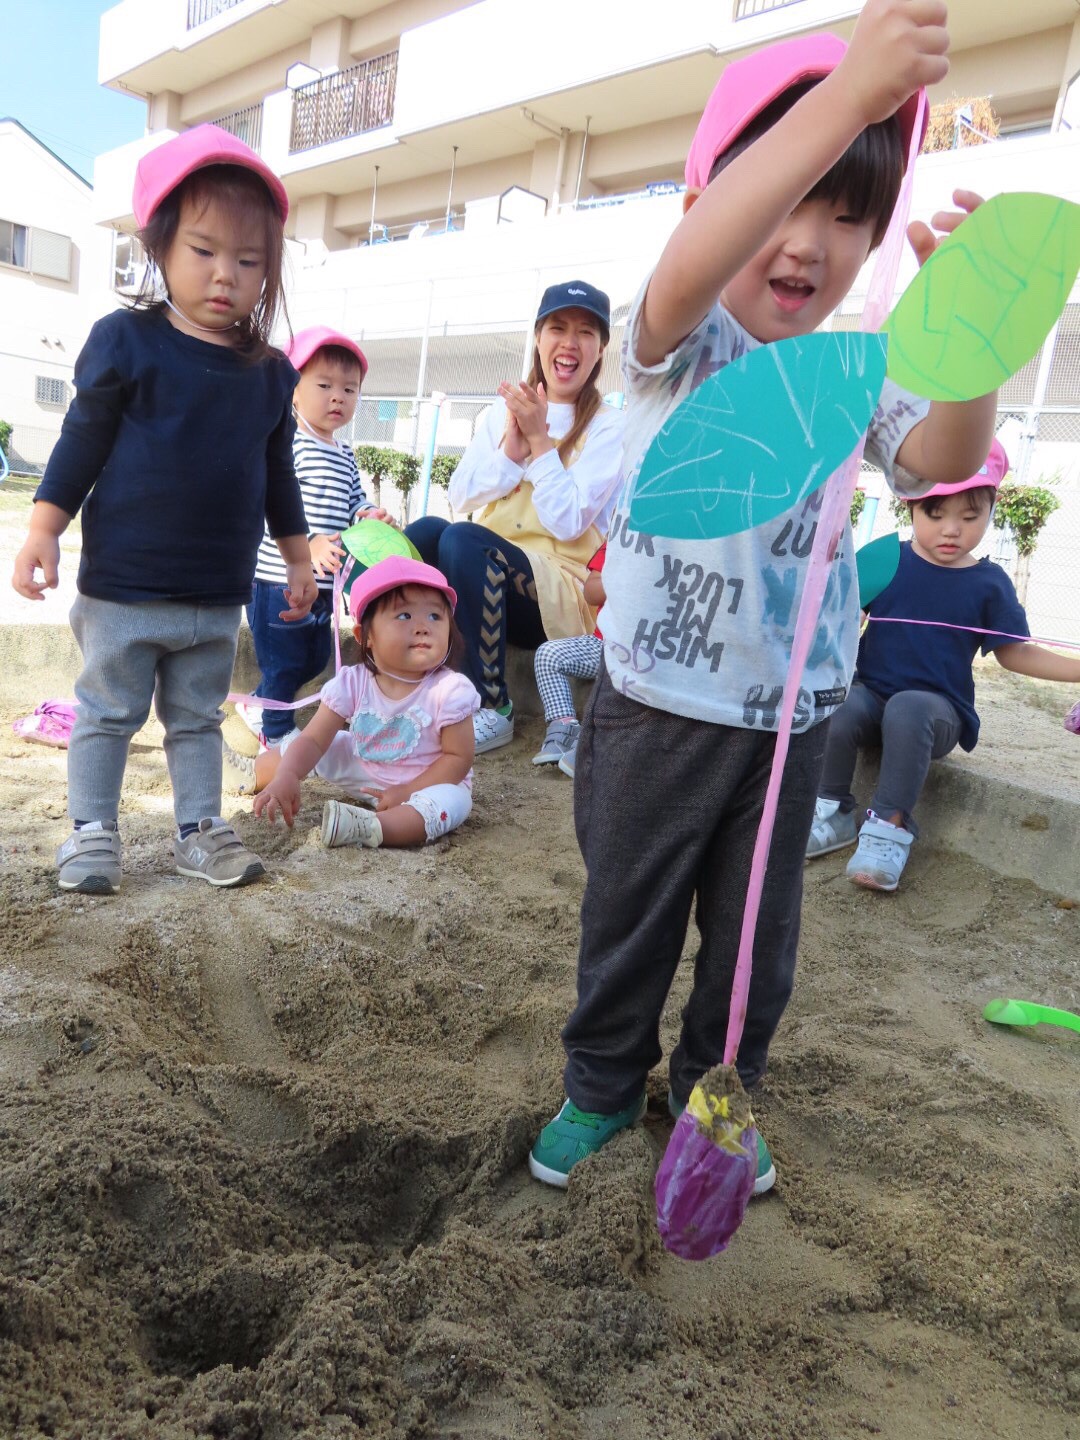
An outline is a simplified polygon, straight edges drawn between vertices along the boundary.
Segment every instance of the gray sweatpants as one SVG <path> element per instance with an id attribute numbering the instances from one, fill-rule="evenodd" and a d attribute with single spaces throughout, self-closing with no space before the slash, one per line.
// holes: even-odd
<path id="1" fill-rule="evenodd" d="M 902 691 L 885 700 L 861 684 L 855 682 L 840 709 L 831 718 L 820 790 L 822 798 L 838 801 L 842 810 L 850 811 L 856 805 L 851 790 L 859 749 L 881 745 L 880 772 L 870 808 L 883 819 L 899 812 L 909 833 L 919 835 L 913 812 L 932 761 L 948 754 L 957 745 L 961 731 L 961 718 L 949 699 L 933 691 Z"/>
<path id="2" fill-rule="evenodd" d="M 670 1089 L 683 1104 L 704 1072 L 722 1059 L 752 853 L 775 745 L 773 734 L 693 720 L 639 704 L 617 692 L 603 667 L 583 717 L 576 762 L 575 821 L 587 872 L 578 967 L 578 1003 L 563 1032 L 566 1094 L 583 1110 L 610 1113 L 631 1105 L 643 1091 L 647 1072 L 660 1059 L 659 1024 L 694 906 L 700 936 L 692 991 L 682 1016 L 682 1034 L 669 1062 Z M 828 721 L 791 739 L 762 896 L 746 1020 L 736 1067 L 747 1089 L 765 1073 L 768 1047 L 793 988 L 799 930 L 805 850 L 813 815 Z"/>
<path id="3" fill-rule="evenodd" d="M 221 705 L 230 689 L 242 607 L 163 602 L 122 604 L 79 595 L 71 609 L 71 624 L 85 664 L 75 688 L 79 708 L 68 752 L 68 815 L 81 821 L 116 820 L 130 740 L 148 718 L 151 702 L 165 731 L 164 747 L 172 785 L 177 825 L 192 823 L 220 814 L 222 769 Z"/>

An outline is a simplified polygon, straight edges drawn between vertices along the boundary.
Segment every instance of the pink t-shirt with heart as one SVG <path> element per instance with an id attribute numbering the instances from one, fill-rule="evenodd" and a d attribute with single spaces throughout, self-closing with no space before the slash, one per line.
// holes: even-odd
<path id="1" fill-rule="evenodd" d="M 362 665 L 346 666 L 323 686 L 319 696 L 324 704 L 348 722 L 347 734 L 353 753 L 375 785 L 387 786 L 406 783 L 424 772 L 442 753 L 441 730 L 467 718 L 480 707 L 480 697 L 469 678 L 442 666 L 430 674 L 402 700 L 391 700 L 379 688 L 372 672 Z M 471 769 L 462 783 L 471 788 Z"/>

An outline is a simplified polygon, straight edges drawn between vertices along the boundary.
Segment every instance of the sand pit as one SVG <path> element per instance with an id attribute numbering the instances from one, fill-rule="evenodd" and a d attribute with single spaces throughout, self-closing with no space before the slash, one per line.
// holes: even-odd
<path id="1" fill-rule="evenodd" d="M 13 738 L 7 702 L 0 717 L 0 954 L 0 1435 L 91 1440 L 484 1437 L 488 1440 L 829 1440 L 873 1434 L 904 1440 L 1080 1438 L 1080 1048 L 1066 1031 L 997 1032 L 979 1019 L 983 1001 L 999 993 L 1080 1006 L 1080 910 L 925 843 L 895 898 L 855 891 L 835 855 L 810 868 L 799 983 L 755 1106 L 779 1165 L 777 1192 L 754 1204 L 729 1253 L 698 1267 L 666 1256 L 657 1240 L 650 1183 L 669 1133 L 663 1069 L 651 1076 L 648 1121 L 582 1168 L 565 1196 L 531 1182 L 523 1161 L 534 1133 L 560 1099 L 558 1032 L 572 995 L 582 868 L 573 842 L 568 781 L 528 764 L 541 728 L 531 720 L 517 745 L 480 761 L 475 816 L 457 836 L 421 853 L 321 851 L 317 786 L 292 835 L 260 828 L 237 802 L 238 827 L 272 867 L 267 883 L 225 894 L 169 872 L 169 798 L 155 732 L 137 738 L 125 804 L 126 882 L 117 899 L 60 898 L 53 889 L 51 850 L 64 833 L 64 755 Z M 1061 722 L 1003 691 L 994 704 L 1031 737 Z M 684 964 L 670 1008 L 667 1041 L 689 980 Z"/>

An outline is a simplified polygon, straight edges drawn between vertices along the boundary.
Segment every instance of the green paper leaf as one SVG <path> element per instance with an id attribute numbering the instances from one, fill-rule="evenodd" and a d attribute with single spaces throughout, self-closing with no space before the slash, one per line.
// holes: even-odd
<path id="1" fill-rule="evenodd" d="M 894 531 L 863 546 L 856 551 L 855 558 L 857 573 L 860 609 L 864 610 L 891 582 L 897 572 L 901 555 L 899 535 Z"/>
<path id="2" fill-rule="evenodd" d="M 341 533 L 341 542 L 355 562 L 343 587 L 343 593 L 348 596 L 353 582 L 370 567 L 391 556 L 403 556 L 420 561 L 421 557 L 416 548 L 401 531 L 383 521 L 362 519 Z"/>
<path id="3" fill-rule="evenodd" d="M 802 336 L 762 346 L 710 376 L 677 407 L 654 438 L 642 461 L 630 508 L 630 525 L 642 533 L 692 540 L 719 538 L 753 528 L 790 509 L 824 483 L 858 444 L 876 408 L 884 376 L 887 343 L 884 336 L 852 331 Z"/>
<path id="4" fill-rule="evenodd" d="M 937 248 L 904 293 L 884 329 L 889 336 L 888 376 L 913 393 L 934 400 L 967 400 L 992 392 L 1032 359 L 1065 306 L 1080 265 L 1080 205 L 1056 197 L 1032 193 L 1000 195 L 980 206 Z"/>

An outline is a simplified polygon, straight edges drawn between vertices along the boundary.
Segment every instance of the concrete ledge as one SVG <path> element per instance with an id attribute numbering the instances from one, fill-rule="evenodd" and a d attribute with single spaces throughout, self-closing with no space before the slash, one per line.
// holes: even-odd
<path id="1" fill-rule="evenodd" d="M 945 760 L 933 765 L 918 808 L 921 833 L 936 846 L 960 852 L 1005 876 L 1025 880 L 1080 903 L 1080 804 Z M 0 701 L 6 710 L 27 712 L 43 699 L 70 696 L 80 667 L 79 652 L 67 625 L 0 625 Z M 526 717 L 543 714 L 534 678 L 531 652 L 511 648 L 508 653 L 507 682 L 517 710 Z M 233 688 L 251 692 L 259 678 L 250 634 L 245 625 L 241 630 Z M 861 760 L 855 781 L 858 796 L 872 794 L 877 765 Z M 575 696 L 580 710 L 589 686 L 575 681 Z M 356 657 L 351 635 L 342 646 L 347 661 Z"/>

